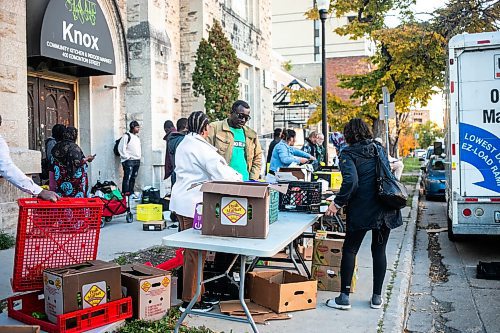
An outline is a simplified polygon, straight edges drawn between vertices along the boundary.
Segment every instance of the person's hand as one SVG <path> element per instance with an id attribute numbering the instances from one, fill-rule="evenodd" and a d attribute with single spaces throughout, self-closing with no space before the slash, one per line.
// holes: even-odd
<path id="1" fill-rule="evenodd" d="M 337 214 L 338 210 L 337 206 L 336 206 L 333 201 L 329 206 L 325 213 L 326 216 L 333 216 Z"/>
<path id="2" fill-rule="evenodd" d="M 300 159 L 299 158 L 300 164 L 304 164 L 308 162 L 309 160 L 306 158 L 301 158 Z"/>
<path id="3" fill-rule="evenodd" d="M 58 202 L 56 201 L 60 198 L 59 197 L 55 192 L 44 190 L 43 190 L 38 194 L 38 198 L 49 201 L 54 202 Z"/>
<path id="4" fill-rule="evenodd" d="M 95 158 L 95 155 L 90 155 L 86 157 L 86 161 L 88 162 L 92 162 Z"/>
<path id="5" fill-rule="evenodd" d="M 317 160 L 316 157 L 312 156 L 308 159 L 311 161 L 316 161 Z"/>

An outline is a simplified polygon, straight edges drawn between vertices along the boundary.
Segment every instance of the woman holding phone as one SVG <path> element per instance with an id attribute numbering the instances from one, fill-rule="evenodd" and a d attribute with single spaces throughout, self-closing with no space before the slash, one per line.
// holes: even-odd
<path id="1" fill-rule="evenodd" d="M 94 161 L 95 155 L 90 155 L 86 157 L 81 149 L 76 143 L 78 134 L 78 130 L 74 127 L 67 127 L 63 135 L 63 140 L 57 143 L 52 150 L 52 170 L 54 174 L 54 178 L 56 185 L 55 192 L 62 197 L 72 197 L 81 198 L 88 197 L 88 176 L 87 172 L 88 166 L 88 162 Z"/>

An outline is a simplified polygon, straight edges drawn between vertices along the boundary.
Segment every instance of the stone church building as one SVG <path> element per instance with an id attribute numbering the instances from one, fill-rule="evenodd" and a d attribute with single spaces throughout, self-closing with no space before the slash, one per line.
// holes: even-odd
<path id="1" fill-rule="evenodd" d="M 271 19 L 271 0 L 0 0 L 0 113 L 3 119 L 0 133 L 8 142 L 14 162 L 28 175 L 38 174 L 45 141 L 51 134 L 51 127 L 58 122 L 79 128 L 79 144 L 85 154 L 97 154 L 89 169 L 90 185 L 99 180 L 113 180 L 119 183 L 121 178 L 121 165 L 112 150 L 115 139 L 122 135 L 130 121 L 137 120 L 141 126 L 141 137 L 143 151 L 138 185 L 162 186 L 165 143 L 163 139 L 163 122 L 168 119 L 175 120 L 196 110 L 203 110 L 203 99 L 193 95 L 191 78 L 195 65 L 195 55 L 200 39 L 208 37 L 208 31 L 215 20 L 220 21 L 240 60 L 240 98 L 248 101 L 253 112 L 249 125 L 261 134 L 272 132 L 272 94 L 276 84 L 272 76 Z M 16 199 L 25 195 L 0 178 L 0 229 L 13 230 L 17 217 Z"/>

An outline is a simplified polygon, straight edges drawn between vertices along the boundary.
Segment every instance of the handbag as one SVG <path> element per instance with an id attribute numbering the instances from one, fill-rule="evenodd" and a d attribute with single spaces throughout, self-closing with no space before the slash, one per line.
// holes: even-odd
<path id="1" fill-rule="evenodd" d="M 375 143 L 375 154 L 377 159 L 376 164 L 376 175 L 377 179 L 376 183 L 377 189 L 377 196 L 381 203 L 389 209 L 402 209 L 407 205 L 408 193 L 406 187 L 400 182 L 396 178 L 391 171 L 381 159 L 381 155 L 379 152 L 379 146 Z"/>

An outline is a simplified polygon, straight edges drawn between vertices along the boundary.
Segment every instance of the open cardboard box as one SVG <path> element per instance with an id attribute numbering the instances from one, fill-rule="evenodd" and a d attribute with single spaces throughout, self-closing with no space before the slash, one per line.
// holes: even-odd
<path id="1" fill-rule="evenodd" d="M 302 310 L 312 309 L 316 308 L 317 294 L 317 281 L 308 279 L 302 275 L 282 270 L 276 270 L 272 271 L 264 271 L 252 272 L 248 274 L 249 279 L 248 283 L 249 289 L 249 296 L 252 301 L 260 305 L 268 308 L 278 313 Z"/>
<path id="2" fill-rule="evenodd" d="M 45 269 L 43 273 L 45 306 L 45 310 L 48 320 L 57 324 L 57 315 L 63 314 L 104 304 L 110 301 L 122 299 L 121 286 L 120 266 L 114 263 L 105 262 L 100 260 L 94 260 L 92 261 L 86 261 L 79 264 L 71 265 L 53 269 Z"/>
<path id="3" fill-rule="evenodd" d="M 280 168 L 276 173 L 276 179 L 279 181 L 295 181 L 300 180 L 307 181 L 311 181 L 312 177 L 312 173 L 311 171 L 304 167 L 287 167 L 285 168 Z"/>
<path id="4" fill-rule="evenodd" d="M 132 296 L 134 318 L 144 320 L 158 320 L 164 317 L 170 307 L 171 281 L 171 272 L 152 267 L 141 264 L 126 265 L 121 267 L 122 289 L 125 296 Z"/>
<path id="5" fill-rule="evenodd" d="M 286 193 L 288 185 L 278 184 L 271 184 L 255 182 L 232 182 L 215 181 L 205 183 L 200 187 L 203 194 L 203 218 L 202 233 L 203 235 L 257 238 L 263 239 L 267 237 L 270 223 L 269 218 L 270 194 L 270 188 L 282 193 Z"/>

